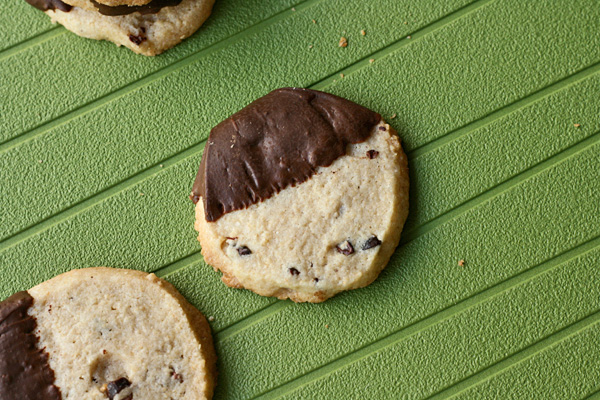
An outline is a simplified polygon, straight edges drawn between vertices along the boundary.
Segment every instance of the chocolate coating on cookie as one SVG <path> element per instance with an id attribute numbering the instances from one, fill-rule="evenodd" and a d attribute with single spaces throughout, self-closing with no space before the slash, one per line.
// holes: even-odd
<path id="1" fill-rule="evenodd" d="M 108 6 L 97 2 L 93 0 L 90 0 L 102 15 L 113 16 L 126 15 L 138 12 L 141 14 L 154 14 L 159 12 L 163 7 L 176 6 L 180 4 L 182 0 L 153 0 L 147 4 L 139 6 L 129 6 L 125 5 L 115 6 Z"/>
<path id="2" fill-rule="evenodd" d="M 57 9 L 64 12 L 69 12 L 72 8 L 72 6 L 65 3 L 60 0 L 24 0 L 28 3 L 34 7 L 43 11 L 51 10 L 55 10 Z"/>
<path id="3" fill-rule="evenodd" d="M 329 94 L 308 89 L 294 88 L 285 88 L 276 90 L 257 100 L 213 128 L 205 148 L 199 171 L 194 184 L 191 196 L 192 200 L 202 197 L 207 221 L 214 222 L 226 213 L 245 208 L 268 198 L 289 186 L 299 184 L 310 178 L 319 167 L 326 167 L 345 154 L 347 145 L 359 143 L 368 139 L 374 126 L 382 119 L 380 115 L 366 108 L 345 99 Z"/>
<path id="4" fill-rule="evenodd" d="M 37 349 L 38 339 L 34 332 L 36 328 L 36 320 L 27 313 L 33 303 L 33 299 L 25 290 L 12 296 L 0 303 L 0 400 L 31 399 L 60 400 L 61 396 L 59 388 L 54 385 L 54 373 L 48 363 L 48 356 L 43 349 Z"/>

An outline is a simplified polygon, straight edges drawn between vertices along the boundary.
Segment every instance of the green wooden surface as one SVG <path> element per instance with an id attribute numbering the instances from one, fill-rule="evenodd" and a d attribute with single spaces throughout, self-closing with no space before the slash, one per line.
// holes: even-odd
<path id="1" fill-rule="evenodd" d="M 600 387 L 600 6 L 597 0 L 524 2 L 515 0 L 455 0 L 443 2 L 396 0 L 361 1 L 357 0 L 217 0 L 213 15 L 196 35 L 159 57 L 145 58 L 108 43 L 78 38 L 19 0 L 7 0 L 0 10 L 0 299 L 73 268 L 102 265 L 154 271 L 175 284 L 192 303 L 210 317 L 219 356 L 219 381 L 216 398 L 314 399 L 355 398 L 598 398 Z M 368 288 L 345 293 L 319 305 L 295 304 L 226 288 L 201 258 L 193 227 L 193 207 L 187 198 L 210 128 L 252 100 L 279 86 L 311 87 L 341 95 L 378 111 L 398 130 L 408 154 L 411 171 L 411 209 L 400 247 L 379 279 Z M 348 37 L 348 48 L 337 47 L 340 36 Z"/>

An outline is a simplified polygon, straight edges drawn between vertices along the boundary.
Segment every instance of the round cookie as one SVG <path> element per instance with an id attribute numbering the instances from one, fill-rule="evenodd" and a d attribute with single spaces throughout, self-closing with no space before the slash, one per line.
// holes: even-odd
<path id="1" fill-rule="evenodd" d="M 193 34 L 205 21 L 210 14 L 215 0 L 154 0 L 148 4 L 135 7 L 130 7 L 123 5 L 112 7 L 88 0 L 26 0 L 31 4 L 47 13 L 53 22 L 58 22 L 77 35 L 92 39 L 112 41 L 119 46 L 125 46 L 136 53 L 151 56 L 157 55 L 174 46 Z"/>
<path id="2" fill-rule="evenodd" d="M 21 292 L 0 303 L 0 331 L 8 340 L 0 340 L 0 392 L 16 398 L 125 400 L 144 399 L 208 399 L 212 397 L 216 374 L 216 359 L 209 326 L 202 314 L 185 300 L 172 285 L 152 274 L 136 271 L 105 268 L 87 268 L 62 274 L 25 292 Z M 28 393 L 45 393 L 28 397 Z"/>
<path id="3" fill-rule="evenodd" d="M 197 202 L 195 225 L 206 261 L 224 274 L 222 279 L 228 286 L 249 289 L 261 295 L 302 302 L 321 302 L 341 291 L 363 287 L 373 282 L 389 260 L 400 239 L 400 234 L 408 212 L 408 192 L 409 184 L 407 160 L 397 135 L 377 114 L 346 100 L 324 93 L 303 89 L 280 89 L 253 103 L 212 130 L 191 197 Z M 351 137 L 347 142 L 339 138 Z"/>

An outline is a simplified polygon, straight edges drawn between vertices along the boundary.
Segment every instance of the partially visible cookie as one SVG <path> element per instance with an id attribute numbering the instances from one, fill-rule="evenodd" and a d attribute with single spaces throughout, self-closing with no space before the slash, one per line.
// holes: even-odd
<path id="1" fill-rule="evenodd" d="M 275 91 L 251 104 L 214 128 L 208 140 L 191 197 L 196 203 L 196 228 L 206 262 L 223 273 L 222 280 L 229 286 L 249 289 L 261 295 L 288 298 L 298 302 L 320 302 L 342 291 L 366 286 L 374 280 L 385 266 L 397 245 L 408 211 L 408 174 L 407 161 L 396 132 L 375 113 L 350 101 L 328 94 L 304 89 L 289 88 Z"/>
<path id="2" fill-rule="evenodd" d="M 49 15 L 53 22 L 58 22 L 77 35 L 98 40 L 108 40 L 127 47 L 136 53 L 150 56 L 157 55 L 174 46 L 193 34 L 204 22 L 210 14 L 215 0 L 154 0 L 150 1 L 142 0 L 107 0 L 100 2 L 93 0 L 26 0 L 32 5 L 44 11 Z"/>
<path id="3" fill-rule="evenodd" d="M 95 399 L 99 400 L 208 399 L 212 397 L 216 374 L 216 358 L 209 326 L 202 314 L 185 300 L 172 285 L 154 275 L 136 271 L 105 268 L 87 268 L 62 274 L 25 292 L 20 292 L 0 303 L 0 399 Z"/>

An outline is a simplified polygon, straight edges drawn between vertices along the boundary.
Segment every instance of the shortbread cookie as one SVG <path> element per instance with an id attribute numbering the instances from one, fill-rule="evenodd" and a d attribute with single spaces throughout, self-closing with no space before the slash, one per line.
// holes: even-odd
<path id="1" fill-rule="evenodd" d="M 212 397 L 216 374 L 215 365 L 216 359 L 209 326 L 202 314 L 185 300 L 172 285 L 154 275 L 136 271 L 105 268 L 87 268 L 62 274 L 27 291 L 17 293 L 0 304 L 0 400 L 28 399 L 117 400 L 208 399 Z"/>
<path id="2" fill-rule="evenodd" d="M 259 294 L 297 301 L 321 302 L 341 291 L 365 286 L 371 283 L 385 266 L 397 245 L 408 211 L 408 176 L 407 161 L 396 133 L 376 113 L 349 101 L 329 94 L 305 89 L 288 88 L 277 90 L 256 101 L 215 127 L 210 134 L 191 196 L 196 205 L 196 228 L 206 261 L 224 274 L 222 280 L 229 286 L 249 289 Z"/>
<path id="3" fill-rule="evenodd" d="M 49 15 L 53 22 L 58 22 L 74 33 L 87 38 L 112 41 L 118 45 L 127 47 L 136 53 L 151 56 L 159 54 L 172 47 L 191 35 L 201 26 L 211 13 L 214 0 L 126 0 L 104 0 L 100 2 L 93 0 L 26 0 L 32 5 L 44 11 Z"/>

